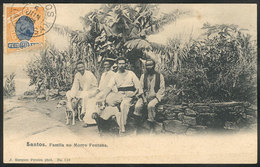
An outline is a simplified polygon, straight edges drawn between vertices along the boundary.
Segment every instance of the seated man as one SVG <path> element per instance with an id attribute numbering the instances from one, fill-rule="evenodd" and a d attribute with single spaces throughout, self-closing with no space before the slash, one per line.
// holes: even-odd
<path id="1" fill-rule="evenodd" d="M 99 125 L 99 123 L 105 124 L 108 119 L 112 116 L 115 116 L 117 121 L 118 127 L 120 124 L 120 120 L 119 122 L 120 114 L 120 113 L 117 107 L 112 103 L 109 102 L 112 100 L 106 100 L 110 95 L 105 98 L 104 92 L 106 89 L 110 89 L 108 88 L 108 84 L 111 78 L 113 78 L 113 77 L 115 73 L 112 69 L 109 61 L 107 60 L 105 60 L 103 66 L 104 64 L 104 71 L 102 74 L 99 85 L 99 92 L 96 97 L 97 103 L 97 114 L 99 114 L 95 116 L 95 119 L 98 125 L 98 127 L 102 127 L 107 125 Z M 112 94 L 115 93 L 116 89 L 116 87 L 113 87 L 111 92 L 108 94 Z M 100 131 L 103 129 L 99 129 Z"/>
<path id="2" fill-rule="evenodd" d="M 72 110 L 71 99 L 75 97 L 80 98 L 82 98 L 82 113 L 85 113 L 83 120 L 86 123 L 82 126 L 87 128 L 88 124 L 95 124 L 95 120 L 91 117 L 96 108 L 95 103 L 95 98 L 94 98 L 98 91 L 97 88 L 98 84 L 96 79 L 92 72 L 85 70 L 85 66 L 83 62 L 81 62 L 81 61 L 76 64 L 77 72 L 74 78 L 74 81 L 71 90 L 66 93 L 66 95 L 68 102 L 68 107 L 71 111 Z"/>
<path id="3" fill-rule="evenodd" d="M 142 94 L 142 90 L 140 86 L 140 83 L 137 77 L 132 71 L 126 70 L 126 59 L 123 57 L 119 57 L 117 60 L 118 70 L 111 79 L 106 90 L 104 94 L 106 98 L 106 102 L 111 105 L 114 106 L 118 105 L 120 110 L 120 116 L 119 123 L 120 133 L 124 133 L 125 131 L 125 127 L 129 110 L 129 109 L 133 104 L 134 98 L 140 94 Z M 110 93 L 111 91 L 115 86 L 116 90 L 116 93 Z"/>
<path id="4" fill-rule="evenodd" d="M 143 110 L 144 105 L 147 105 L 148 117 L 148 119 L 147 119 L 150 123 L 154 122 L 155 114 L 155 107 L 162 99 L 165 93 L 165 84 L 163 75 L 155 71 L 155 63 L 152 59 L 148 59 L 145 63 L 146 71 L 144 74 L 142 74 L 140 79 L 141 87 L 142 88 L 144 93 L 142 97 L 143 98 L 139 98 L 135 106 L 135 110 L 134 114 L 137 116 L 141 116 L 145 113 L 142 112 Z"/>
<path id="5" fill-rule="evenodd" d="M 113 76 L 115 73 L 115 72 L 111 70 L 111 66 L 109 61 L 107 60 L 105 60 L 103 65 L 104 67 L 104 72 L 102 73 L 99 85 L 99 89 L 100 91 L 104 91 L 107 87 L 110 80 Z"/>

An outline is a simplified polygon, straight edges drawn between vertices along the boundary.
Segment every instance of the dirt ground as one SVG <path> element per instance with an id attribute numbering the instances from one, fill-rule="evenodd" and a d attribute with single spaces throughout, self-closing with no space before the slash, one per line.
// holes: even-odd
<path id="1" fill-rule="evenodd" d="M 60 132 L 58 133 L 61 134 L 61 129 L 67 133 L 70 133 L 78 137 L 83 138 L 87 136 L 99 136 L 97 126 L 88 127 L 86 128 L 82 127 L 83 124 L 84 123 L 76 120 L 76 124 L 72 126 L 73 125 L 66 125 L 65 115 L 64 112 L 65 108 L 56 108 L 58 100 L 45 101 L 25 100 L 18 100 L 16 96 L 13 98 L 4 100 L 4 133 L 7 138 L 13 138 L 17 133 L 26 136 L 35 134 L 39 134 L 44 132 L 45 134 L 56 129 Z M 29 126 L 31 128 L 25 128 Z"/>
<path id="2" fill-rule="evenodd" d="M 65 137 L 70 134 L 82 139 L 91 137 L 95 138 L 100 137 L 98 131 L 97 126 L 93 126 L 85 128 L 83 126 L 84 122 L 77 120 L 75 125 L 66 125 L 65 114 L 65 108 L 58 108 L 56 107 L 59 100 L 54 100 L 44 101 L 46 100 L 37 101 L 33 99 L 27 100 L 20 100 L 16 97 L 12 97 L 14 98 L 4 99 L 4 132 L 5 138 L 11 139 L 20 138 L 27 136 L 32 136 L 36 134 L 41 135 L 39 134 L 44 134 L 48 136 L 49 132 L 57 132 L 60 136 L 65 135 Z M 128 132 L 126 136 L 133 136 L 132 132 Z M 113 136 L 113 134 L 105 134 L 108 135 Z M 218 132 L 212 131 L 213 134 Z M 232 133 L 227 131 L 224 133 Z"/>

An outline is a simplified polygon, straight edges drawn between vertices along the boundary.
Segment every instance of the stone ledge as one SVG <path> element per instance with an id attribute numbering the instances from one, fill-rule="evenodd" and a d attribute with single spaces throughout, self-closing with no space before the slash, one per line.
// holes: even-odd
<path id="1" fill-rule="evenodd" d="M 244 129 L 257 122 L 256 116 L 257 114 L 257 109 L 250 106 L 250 104 L 246 102 L 236 102 L 232 102 L 210 103 L 194 103 L 182 105 L 174 105 L 166 104 L 161 107 L 160 115 L 163 116 L 163 114 L 165 119 L 163 122 L 164 127 L 167 132 L 176 133 L 184 133 L 191 134 L 196 133 L 193 131 L 208 131 L 208 129 L 232 130 L 236 131 L 243 128 Z"/>

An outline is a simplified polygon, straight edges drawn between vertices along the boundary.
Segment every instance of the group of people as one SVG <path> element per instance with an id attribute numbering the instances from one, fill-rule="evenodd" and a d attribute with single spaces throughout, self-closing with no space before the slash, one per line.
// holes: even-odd
<path id="1" fill-rule="evenodd" d="M 165 84 L 163 75 L 155 71 L 155 61 L 148 59 L 145 62 L 145 72 L 141 76 L 139 80 L 135 73 L 126 69 L 128 60 L 123 57 L 119 57 L 111 68 L 110 61 L 106 60 L 104 62 L 104 71 L 98 84 L 96 77 L 90 71 L 86 70 L 83 62 L 77 62 L 77 70 L 71 90 L 66 93 L 69 108 L 70 107 L 71 100 L 75 97 L 82 99 L 82 111 L 85 115 L 83 118 L 84 123 L 83 127 L 87 127 L 91 124 L 96 124 L 95 120 L 92 118 L 92 114 L 97 111 L 97 101 L 107 105 L 108 110 L 104 110 L 102 114 L 106 115 L 107 119 L 111 115 L 115 115 L 121 133 L 125 133 L 125 127 L 130 107 L 134 107 L 134 111 L 133 114 L 138 117 L 142 117 L 145 111 L 147 111 L 148 121 L 153 122 L 156 114 L 155 107 L 162 99 L 165 93 Z M 143 110 L 145 106 L 147 110 Z"/>

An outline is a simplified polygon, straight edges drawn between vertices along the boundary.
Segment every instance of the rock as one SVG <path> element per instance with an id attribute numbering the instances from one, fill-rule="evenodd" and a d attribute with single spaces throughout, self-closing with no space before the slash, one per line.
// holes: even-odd
<path id="1" fill-rule="evenodd" d="M 240 113 L 245 111 L 245 108 L 241 106 L 236 106 L 232 109 L 234 110 L 235 110 L 235 111 Z"/>
<path id="2" fill-rule="evenodd" d="M 36 91 L 34 90 L 30 90 L 32 91 L 25 91 L 24 94 L 25 96 L 32 95 L 36 96 Z"/>
<path id="3" fill-rule="evenodd" d="M 189 128 L 188 129 L 186 133 L 186 135 L 198 135 L 205 134 L 209 131 L 207 131 L 207 127 L 205 126 L 193 126 Z"/>
<path id="4" fill-rule="evenodd" d="M 255 110 L 257 110 L 257 105 L 250 105 L 250 107 L 247 107 L 247 108 Z"/>
<path id="5" fill-rule="evenodd" d="M 150 130 L 150 124 L 146 119 L 143 123 L 141 128 L 148 130 Z"/>
<path id="6" fill-rule="evenodd" d="M 177 115 L 178 119 L 178 120 L 183 121 L 184 114 L 185 113 L 182 112 L 178 113 L 178 117 Z"/>
<path id="7" fill-rule="evenodd" d="M 188 103 L 188 107 L 192 108 L 193 106 L 194 108 L 194 103 Z"/>
<path id="8" fill-rule="evenodd" d="M 174 120 L 178 119 L 174 116 L 170 116 L 166 117 L 166 120 Z"/>
<path id="9" fill-rule="evenodd" d="M 188 135 L 196 135 L 198 132 L 197 133 L 196 129 L 190 128 L 188 128 L 185 134 Z"/>
<path id="10" fill-rule="evenodd" d="M 229 112 L 229 114 L 233 117 L 239 114 L 239 111 L 232 111 L 234 112 Z"/>
<path id="11" fill-rule="evenodd" d="M 163 123 L 155 122 L 154 122 L 154 132 L 156 133 L 160 133 L 164 132 L 164 128 Z"/>
<path id="12" fill-rule="evenodd" d="M 249 127 L 248 128 L 252 130 L 257 130 L 257 123 L 249 125 Z"/>
<path id="13" fill-rule="evenodd" d="M 175 105 L 171 107 L 173 108 L 171 109 L 181 110 L 185 107 L 181 105 Z"/>
<path id="14" fill-rule="evenodd" d="M 206 131 L 207 127 L 208 126 L 194 125 L 196 126 L 191 126 L 191 128 L 192 128 L 199 131 Z"/>
<path id="15" fill-rule="evenodd" d="M 166 112 L 173 112 L 178 113 L 183 111 L 185 107 L 186 108 L 187 107 L 180 105 L 175 105 L 165 104 L 164 107 Z"/>
<path id="16" fill-rule="evenodd" d="M 66 91 L 61 91 L 60 90 L 59 95 L 64 96 L 66 96 Z"/>
<path id="17" fill-rule="evenodd" d="M 164 114 L 170 113 L 171 111 L 167 109 L 165 109 L 164 112 Z"/>
<path id="18" fill-rule="evenodd" d="M 196 117 L 185 116 L 184 114 L 183 121 L 185 123 L 191 125 L 195 125 L 198 123 L 196 121 Z"/>
<path id="19" fill-rule="evenodd" d="M 166 115 L 166 119 L 169 120 L 175 119 L 176 117 L 176 113 L 172 112 L 171 113 L 167 113 Z"/>
<path id="20" fill-rule="evenodd" d="M 182 112 L 182 110 L 172 109 L 165 109 L 165 111 L 163 112 L 168 113 L 177 113 Z"/>
<path id="21" fill-rule="evenodd" d="M 244 119 L 246 119 L 247 115 L 246 113 L 240 113 L 241 117 Z"/>
<path id="22" fill-rule="evenodd" d="M 232 101 L 234 102 L 225 102 L 217 103 L 213 103 L 209 104 L 212 106 L 221 107 L 229 107 L 243 105 L 248 105 L 246 103 L 240 102 L 236 102 Z"/>
<path id="23" fill-rule="evenodd" d="M 45 99 L 45 95 L 39 95 L 38 94 L 37 99 L 41 99 L 41 100 Z"/>
<path id="24" fill-rule="evenodd" d="M 257 110 L 251 108 L 247 108 L 245 111 L 246 114 L 249 115 L 256 117 L 257 114 Z"/>
<path id="25" fill-rule="evenodd" d="M 191 103 L 187 105 L 191 106 L 195 106 L 193 107 L 197 106 L 201 107 L 202 106 L 206 106 L 215 107 L 213 106 L 218 107 L 223 107 L 238 106 L 246 106 L 251 105 L 246 103 L 248 102 L 237 102 L 231 101 L 233 102 L 226 102 L 210 103 Z"/>
<path id="26" fill-rule="evenodd" d="M 228 130 L 232 130 L 237 131 L 239 130 L 239 128 L 235 122 L 233 122 L 227 121 L 226 123 L 225 121 L 224 129 Z"/>
<path id="27" fill-rule="evenodd" d="M 235 120 L 238 127 L 241 128 L 247 127 L 249 125 L 246 119 L 246 114 L 244 113 L 242 114 L 244 115 Z M 244 116 L 245 114 L 245 118 Z"/>
<path id="28" fill-rule="evenodd" d="M 59 94 L 59 90 L 57 89 L 50 89 L 49 92 L 49 96 L 57 96 Z"/>
<path id="29" fill-rule="evenodd" d="M 50 112 L 49 111 L 45 113 L 47 116 L 50 116 Z"/>
<path id="30" fill-rule="evenodd" d="M 245 107 L 250 107 L 251 106 L 249 102 L 244 102 L 243 105 Z"/>
<path id="31" fill-rule="evenodd" d="M 181 112 L 183 112 L 183 110 L 173 110 L 171 111 L 177 114 Z"/>
<path id="32" fill-rule="evenodd" d="M 248 116 L 247 114 L 246 119 L 249 124 L 253 124 L 257 122 L 257 121 L 256 117 L 249 115 Z"/>
<path id="33" fill-rule="evenodd" d="M 141 127 L 138 128 L 138 133 L 149 133 L 151 130 L 151 126 L 155 127 L 154 128 L 154 132 L 157 133 L 162 133 L 164 132 L 164 128 L 163 123 L 156 122 L 156 121 L 152 123 L 146 120 L 142 123 Z"/>
<path id="34" fill-rule="evenodd" d="M 35 99 L 36 97 L 36 95 L 25 95 L 21 96 L 18 98 L 19 100 L 26 99 Z"/>
<path id="35" fill-rule="evenodd" d="M 201 132 L 193 128 L 188 128 L 185 134 L 189 136 L 192 135 L 190 136 L 195 135 L 201 134 Z"/>
<path id="36" fill-rule="evenodd" d="M 217 115 L 214 113 L 200 113 L 199 116 L 206 116 L 211 117 L 215 117 Z"/>
<path id="37" fill-rule="evenodd" d="M 217 115 L 214 113 L 201 113 L 195 118 L 197 118 L 196 120 L 198 125 L 209 126 L 213 126 L 214 120 L 215 120 Z"/>
<path id="38" fill-rule="evenodd" d="M 180 105 L 173 105 L 165 104 L 165 108 L 173 110 L 181 110 L 185 107 L 184 106 Z"/>
<path id="39" fill-rule="evenodd" d="M 165 131 L 166 131 L 179 134 L 184 133 L 187 131 L 188 127 L 188 125 L 187 124 L 183 124 L 181 121 L 175 120 L 167 120 L 163 122 L 163 127 L 164 125 Z"/>
<path id="40" fill-rule="evenodd" d="M 195 111 L 188 108 L 185 110 L 185 115 L 190 116 L 196 116 L 197 113 Z"/>
<path id="41" fill-rule="evenodd" d="M 164 113 L 160 112 L 159 112 L 157 113 L 156 114 L 156 115 L 154 119 L 158 122 L 162 122 L 162 121 L 166 120 L 166 117 Z"/>
<path id="42" fill-rule="evenodd" d="M 195 106 L 197 107 L 193 107 L 193 109 L 200 113 L 210 113 L 215 111 L 210 107 L 208 106 Z"/>

